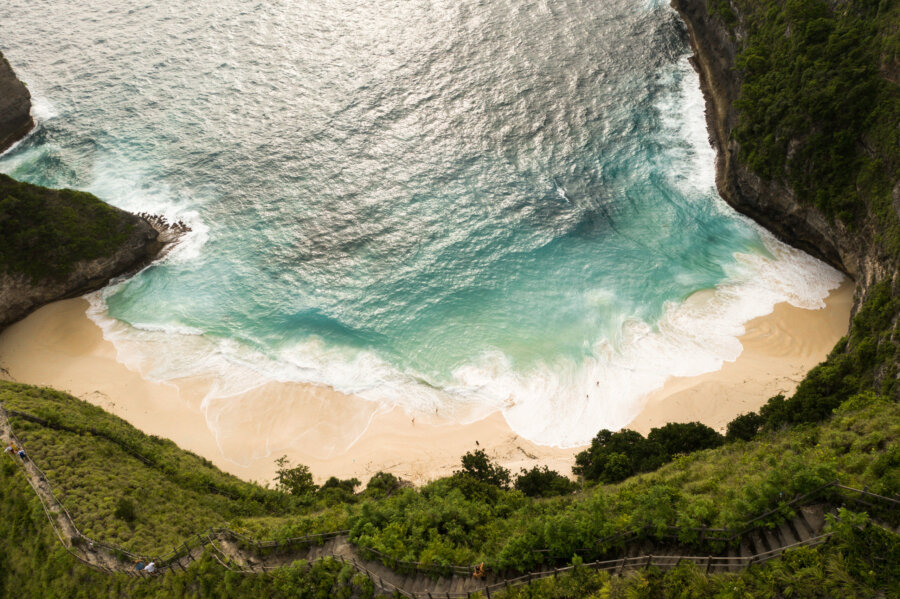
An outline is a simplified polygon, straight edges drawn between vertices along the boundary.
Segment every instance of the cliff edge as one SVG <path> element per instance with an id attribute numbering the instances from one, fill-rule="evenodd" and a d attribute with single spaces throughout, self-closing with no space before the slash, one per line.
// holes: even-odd
<path id="1" fill-rule="evenodd" d="M 0 153 L 4 152 L 15 143 L 24 137 L 35 125 L 30 113 L 31 105 L 31 97 L 27 88 L 15 75 L 9 63 L 0 52 Z"/>
<path id="2" fill-rule="evenodd" d="M 70 190 L 55 190 L 20 182 L 0 173 L 0 308 L 0 330 L 46 303 L 84 294 L 105 286 L 111 278 L 131 272 L 153 259 L 164 245 L 157 230 L 148 220 L 106 204 L 91 194 Z M 30 115 L 30 93 L 17 78 L 5 58 L 0 53 L 0 152 L 26 135 L 34 124 Z"/>
<path id="3" fill-rule="evenodd" d="M 880 225 L 868 214 L 851 227 L 827 215 L 815 205 L 799 200 L 790 184 L 783 180 L 766 179 L 754 173 L 741 158 L 741 147 L 732 134 L 740 121 L 736 105 L 744 78 L 736 65 L 742 43 L 748 35 L 739 3 L 729 0 L 719 2 L 734 20 L 728 26 L 719 15 L 710 14 L 707 0 L 672 0 L 672 5 L 680 14 L 688 28 L 694 56 L 692 60 L 701 80 L 701 85 L 706 101 L 706 113 L 711 141 L 717 153 L 716 183 L 720 195 L 739 212 L 748 216 L 773 233 L 783 241 L 807 252 L 843 271 L 859 283 L 860 296 L 866 296 L 868 290 L 876 281 L 892 276 L 896 269 L 895 263 L 879 242 Z"/>

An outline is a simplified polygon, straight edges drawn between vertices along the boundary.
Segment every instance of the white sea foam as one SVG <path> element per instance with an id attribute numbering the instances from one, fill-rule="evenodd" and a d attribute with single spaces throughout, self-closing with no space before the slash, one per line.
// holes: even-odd
<path id="1" fill-rule="evenodd" d="M 400 405 L 414 414 L 441 415 L 456 421 L 470 421 L 500 409 L 517 434 L 545 445 L 574 446 L 587 443 L 599 429 L 624 427 L 639 412 L 647 395 L 675 376 L 686 377 L 714 371 L 739 357 L 745 322 L 768 313 L 781 301 L 806 309 L 821 308 L 829 292 L 840 284 L 841 274 L 801 252 L 784 245 L 757 227 L 767 253 L 737 255 L 726 282 L 685 302 L 666 305 L 661 320 L 653 325 L 637 320 L 623 321 L 615 339 L 598 341 L 592 349 L 592 357 L 580 363 L 562 359 L 525 371 L 517 370 L 501 352 L 489 352 L 452 372 L 452 380 L 438 385 L 418 373 L 402 372 L 373 353 L 338 349 L 316 338 L 268 355 L 236 341 L 210 338 L 198 330 L 174 325 L 127 325 L 106 316 L 104 299 L 114 288 L 91 296 L 90 317 L 102 327 L 104 336 L 116 345 L 119 360 L 151 380 L 166 381 L 196 375 L 212 376 L 215 381 L 203 401 L 207 422 L 215 434 L 228 413 L 239 409 L 240 395 L 270 382 L 319 382 L 385 406 Z M 680 85 L 656 105 L 664 127 L 681 144 L 672 144 L 670 162 L 691 167 L 669 175 L 688 197 L 714 202 L 724 211 L 731 211 L 714 193 L 714 155 L 709 145 L 697 75 L 685 59 L 663 77 L 677 77 Z M 175 200 L 167 189 L 148 191 L 140 168 L 112 159 L 99 162 L 91 190 L 127 209 L 160 211 L 170 219 L 185 219 L 195 230 L 189 243 L 166 259 L 187 261 L 198 255 L 209 232 L 184 199 Z M 589 293 L 599 304 L 609 299 L 609 290 L 598 289 Z M 359 429 L 352 430 L 343 444 L 348 447 L 359 436 Z"/>
<path id="2" fill-rule="evenodd" d="M 39 130 L 40 126 L 46 121 L 57 116 L 58 113 L 54 105 L 47 99 L 42 96 L 37 96 L 32 93 L 32 102 L 31 115 L 35 125 L 24 137 L 13 144 L 3 152 L 0 152 L 0 159 L 11 153 L 24 143 Z"/>
<path id="3" fill-rule="evenodd" d="M 32 97 L 32 103 L 31 114 L 36 123 L 42 123 L 59 116 L 58 108 L 46 97 L 33 94 Z"/>
<path id="4" fill-rule="evenodd" d="M 656 106 L 666 136 L 674 141 L 663 155 L 669 157 L 673 163 L 683 166 L 677 170 L 667 169 L 674 182 L 689 197 L 703 197 L 708 193 L 714 193 L 715 183 L 715 152 L 709 142 L 709 137 L 705 114 L 705 102 L 700 86 L 698 75 L 689 62 L 689 57 L 685 56 L 677 63 L 659 75 L 663 80 L 678 80 L 678 85 L 672 92 L 662 97 Z M 686 170 L 683 165 L 690 165 Z"/>
<path id="5" fill-rule="evenodd" d="M 176 196 L 169 187 L 151 179 L 143 165 L 123 157 L 106 154 L 95 161 L 90 184 L 87 190 L 104 200 L 118 207 L 135 213 L 148 212 L 164 216 L 169 222 L 184 221 L 192 230 L 182 237 L 176 247 L 164 258 L 172 263 L 188 262 L 198 257 L 209 236 L 209 229 L 196 209 L 197 202 L 192 198 L 181 195 Z"/>
<path id="6" fill-rule="evenodd" d="M 212 340 L 193 328 L 155 326 L 132 327 L 106 316 L 102 293 L 92 294 L 89 316 L 102 327 L 104 336 L 116 345 L 119 361 L 153 380 L 162 381 L 197 375 L 214 376 L 215 382 L 203 402 L 210 428 L 215 432 L 220 413 L 234 408 L 239 395 L 270 382 L 316 382 L 387 406 L 398 405 L 413 413 L 439 415 L 462 422 L 475 420 L 499 409 L 519 435 L 541 444 L 567 447 L 587 443 L 601 427 L 615 430 L 628 424 L 640 410 L 647 394 L 661 387 L 669 377 L 695 376 L 720 369 L 724 362 L 735 360 L 743 349 L 738 339 L 744 332 L 744 322 L 771 312 L 776 303 L 785 302 L 804 309 L 822 308 L 828 293 L 839 285 L 843 275 L 801 252 L 784 245 L 763 230 L 762 238 L 771 257 L 741 253 L 729 274 L 729 282 L 685 302 L 666 306 L 662 319 L 654 326 L 633 319 L 622 323 L 616 345 L 602 340 L 593 349 L 593 357 L 579 364 L 561 361 L 526 372 L 517 371 L 502 353 L 490 353 L 454 371 L 452 382 L 440 388 L 425 383 L 414 374 L 401 372 L 373 354 L 365 352 L 351 354 L 314 339 L 284 350 L 275 359 L 233 340 Z"/>

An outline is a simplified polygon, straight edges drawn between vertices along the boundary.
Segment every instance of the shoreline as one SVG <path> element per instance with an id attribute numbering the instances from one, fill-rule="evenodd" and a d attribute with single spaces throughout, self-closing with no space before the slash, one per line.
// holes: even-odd
<path id="1" fill-rule="evenodd" d="M 46 305 L 0 333 L 0 372 L 0 378 L 61 389 L 121 417 L 143 432 L 169 438 L 183 448 L 210 459 L 216 466 L 245 480 L 271 481 L 275 472 L 274 460 L 285 453 L 293 464 L 307 464 L 319 483 L 331 476 L 365 479 L 382 469 L 417 484 L 453 473 L 463 453 L 479 448 L 514 473 L 541 464 L 570 476 L 575 454 L 584 447 L 560 448 L 537 445 L 515 434 L 498 411 L 474 423 L 462 424 L 392 409 L 318 385 L 295 383 L 269 383 L 241 395 L 238 409 L 215 409 L 215 423 L 208 422 L 209 404 L 204 400 L 213 380 L 196 378 L 160 383 L 147 380 L 118 361 L 115 346 L 103 338 L 101 329 L 85 314 L 89 303 L 81 297 Z M 736 361 L 725 363 L 719 371 L 688 378 L 674 378 L 646 398 L 644 407 L 627 427 L 646 434 L 652 426 L 698 420 L 721 431 L 734 416 L 757 409 L 778 392 L 791 393 L 808 371 L 823 360 L 848 329 L 853 297 L 853 281 L 846 280 L 828 296 L 824 310 L 805 310 L 782 303 L 772 313 L 747 322 L 741 340 L 744 350 Z"/>

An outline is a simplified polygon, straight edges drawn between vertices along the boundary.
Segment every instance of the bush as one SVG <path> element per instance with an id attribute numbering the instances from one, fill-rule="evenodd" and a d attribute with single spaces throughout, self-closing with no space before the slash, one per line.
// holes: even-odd
<path id="1" fill-rule="evenodd" d="M 402 486 L 403 482 L 393 474 L 380 471 L 370 478 L 366 488 L 366 494 L 372 495 L 378 497 L 387 497 Z"/>
<path id="2" fill-rule="evenodd" d="M 728 423 L 726 433 L 725 440 L 730 441 L 743 440 L 748 441 L 754 438 L 764 423 L 764 418 L 755 412 L 751 412 L 746 414 L 740 415 Z"/>
<path id="3" fill-rule="evenodd" d="M 312 476 L 307 466 L 301 465 L 291 468 L 286 456 L 282 456 L 275 461 L 278 468 L 276 471 L 276 488 L 284 492 L 297 496 L 306 496 L 314 494 L 317 489 Z"/>
<path id="4" fill-rule="evenodd" d="M 536 466 L 527 471 L 523 468 L 514 483 L 514 488 L 530 497 L 548 497 L 569 494 L 579 489 L 579 485 L 573 481 L 553 470 L 549 470 L 547 466 L 540 467 Z"/>
<path id="5" fill-rule="evenodd" d="M 708 426 L 698 422 L 689 423 L 671 423 L 659 428 L 653 428 L 648 435 L 648 441 L 659 444 L 670 458 L 678 454 L 684 454 L 720 446 L 724 443 L 724 437 Z"/>
<path id="6" fill-rule="evenodd" d="M 132 500 L 122 497 L 120 497 L 117 502 L 114 514 L 115 517 L 129 523 L 133 523 L 136 517 L 135 506 Z"/>
<path id="7" fill-rule="evenodd" d="M 606 429 L 599 432 L 592 441 L 590 448 L 576 455 L 576 465 L 572 468 L 575 474 L 583 476 L 588 480 L 610 483 L 621 481 L 635 473 L 652 470 L 669 460 L 664 448 L 657 443 L 646 439 L 639 433 L 626 429 L 614 433 Z"/>
<path id="8" fill-rule="evenodd" d="M 493 463 L 487 456 L 484 450 L 477 450 L 474 452 L 468 452 L 461 458 L 462 470 L 454 472 L 457 474 L 463 474 L 469 476 L 475 480 L 502 489 L 508 489 L 510 481 L 510 471 L 502 466 Z"/>

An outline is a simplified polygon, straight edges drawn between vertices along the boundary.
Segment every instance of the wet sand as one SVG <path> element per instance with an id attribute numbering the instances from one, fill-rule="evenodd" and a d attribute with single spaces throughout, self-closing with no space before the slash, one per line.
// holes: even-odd
<path id="1" fill-rule="evenodd" d="M 182 447 L 206 457 L 222 469 L 247 480 L 270 481 L 275 472 L 274 460 L 285 453 L 292 462 L 307 464 L 320 482 L 329 476 L 366 478 L 382 469 L 418 484 L 453 472 L 465 452 L 479 447 L 514 472 L 542 463 L 568 475 L 578 448 L 563 449 L 536 445 L 514 434 L 499 412 L 473 423 L 461 424 L 425 415 L 411 415 L 398 408 L 392 409 L 318 385 L 271 382 L 241 395 L 240 400 L 218 405 L 205 398 L 214 380 L 196 378 L 160 383 L 147 380 L 118 361 L 116 348 L 103 337 L 101 329 L 85 315 L 89 303 L 81 298 L 49 304 L 0 334 L 0 378 L 62 389 L 118 415 L 146 433 L 169 438 Z M 684 379 L 671 379 L 663 388 L 651 394 L 630 427 L 642 432 L 671 421 L 700 421 L 720 430 L 735 416 L 756 409 L 777 392 L 790 394 L 809 369 L 821 362 L 847 330 L 854 286 L 848 281 L 830 295 L 823 310 L 805 310 L 779 303 L 772 314 L 749 321 L 741 341 L 745 349 L 737 360 L 712 373 Z"/>

